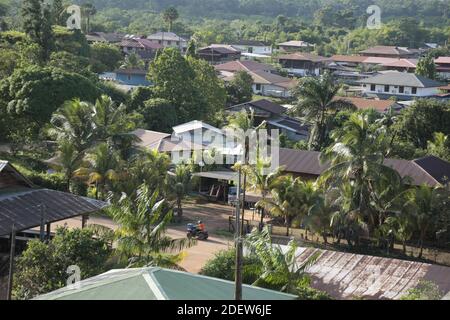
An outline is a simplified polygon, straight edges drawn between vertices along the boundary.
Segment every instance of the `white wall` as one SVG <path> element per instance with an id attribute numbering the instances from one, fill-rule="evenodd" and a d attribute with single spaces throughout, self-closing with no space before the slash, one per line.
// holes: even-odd
<path id="1" fill-rule="evenodd" d="M 439 91 L 437 87 L 431 88 L 417 88 L 417 94 L 413 94 L 412 91 L 412 87 L 405 87 L 404 89 L 404 93 L 399 93 L 399 88 L 395 88 L 395 86 L 390 85 L 390 89 L 389 92 L 385 92 L 384 89 L 384 85 L 376 85 L 375 91 L 371 91 L 371 85 L 366 83 L 365 88 L 363 85 L 363 92 L 366 93 L 387 94 L 391 94 L 399 96 L 409 96 L 424 97 L 431 96 L 435 95 L 439 93 Z"/>
<path id="2" fill-rule="evenodd" d="M 289 73 L 294 74 L 300 76 L 305 76 L 309 75 L 310 71 L 309 69 L 303 69 L 287 68 L 283 68 Z M 320 70 L 319 68 L 315 68 L 314 71 L 313 70 L 315 76 L 319 76 L 320 74 Z"/>
<path id="3" fill-rule="evenodd" d="M 290 90 L 289 90 L 285 88 L 274 85 L 261 85 L 260 90 L 257 90 L 256 85 L 257 84 L 253 84 L 253 92 L 256 94 L 266 96 L 280 97 L 289 98 L 291 95 Z"/>
<path id="4" fill-rule="evenodd" d="M 235 45 L 231 45 L 242 52 L 249 53 L 249 49 L 250 47 L 254 49 L 253 50 L 252 53 L 257 54 L 267 55 L 271 55 L 272 54 L 272 50 L 271 46 L 253 46 Z"/>

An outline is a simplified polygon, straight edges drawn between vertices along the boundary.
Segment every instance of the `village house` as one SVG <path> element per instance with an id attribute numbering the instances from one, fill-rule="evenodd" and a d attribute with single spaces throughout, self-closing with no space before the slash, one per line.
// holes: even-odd
<path id="1" fill-rule="evenodd" d="M 213 65 L 219 64 L 240 59 L 241 52 L 229 46 L 209 46 L 202 48 L 198 49 L 197 52 L 198 57 L 202 59 L 207 61 Z"/>
<path id="2" fill-rule="evenodd" d="M 144 38 L 134 37 L 130 37 L 132 36 L 123 38 L 119 45 L 122 51 L 125 55 L 134 54 L 138 55 L 141 59 L 147 62 L 153 60 L 156 54 L 157 50 L 164 48 L 156 43 L 152 42 Z"/>
<path id="3" fill-rule="evenodd" d="M 270 65 L 248 60 L 242 61 L 234 61 L 221 64 L 215 66 L 215 69 L 220 72 L 229 72 L 233 73 L 241 71 L 251 72 L 262 71 L 272 73 L 276 72 L 276 68 Z"/>
<path id="4" fill-rule="evenodd" d="M 147 39 L 154 43 L 158 44 L 166 48 L 168 47 L 177 48 L 184 52 L 186 49 L 189 41 L 179 36 L 172 32 L 158 32 L 156 33 L 148 36 Z"/>
<path id="5" fill-rule="evenodd" d="M 359 81 L 362 84 L 363 94 L 369 97 L 377 97 L 381 99 L 387 99 L 391 97 L 395 97 L 400 100 L 411 100 L 415 98 L 436 96 L 439 92 L 439 87 L 443 86 L 443 83 L 414 74 L 394 71 L 390 71 L 373 77 Z"/>
<path id="6" fill-rule="evenodd" d="M 251 54 L 260 55 L 271 56 L 272 54 L 272 47 L 270 43 L 262 41 L 252 40 L 242 40 L 235 42 L 231 43 L 231 46 L 243 53 L 247 53 Z"/>
<path id="7" fill-rule="evenodd" d="M 446 80 L 450 80 L 450 57 L 439 57 L 435 60 L 437 75 L 438 73 L 439 78 Z"/>
<path id="8" fill-rule="evenodd" d="M 406 47 L 388 46 L 375 46 L 365 50 L 359 52 L 361 56 L 379 57 L 390 58 L 395 58 L 399 59 L 404 58 L 419 58 L 421 51 L 417 49 L 411 49 Z"/>
<path id="9" fill-rule="evenodd" d="M 315 49 L 315 45 L 304 41 L 291 40 L 293 41 L 289 41 L 277 44 L 278 47 L 280 51 L 289 52 L 298 52 L 296 51 L 305 52 L 310 52 Z"/>
<path id="10" fill-rule="evenodd" d="M 291 140 L 294 141 L 306 140 L 309 135 L 309 127 L 293 117 L 286 115 L 288 109 L 278 104 L 266 99 L 262 99 L 254 101 L 228 107 L 226 110 L 227 113 L 232 113 L 244 111 L 248 112 L 253 111 L 255 124 L 259 125 L 265 121 L 267 129 L 278 129 L 282 135 L 283 134 Z"/>
<path id="11" fill-rule="evenodd" d="M 319 76 L 324 65 L 325 61 L 328 61 L 328 59 L 323 57 L 308 53 L 300 53 L 298 52 L 289 54 L 281 55 L 277 58 L 282 67 L 290 74 L 294 76 Z"/>

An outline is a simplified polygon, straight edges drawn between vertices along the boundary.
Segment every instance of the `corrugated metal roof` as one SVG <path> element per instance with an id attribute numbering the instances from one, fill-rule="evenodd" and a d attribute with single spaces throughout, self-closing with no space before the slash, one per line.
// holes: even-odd
<path id="1" fill-rule="evenodd" d="M 11 194 L 4 190 L 0 196 L 0 236 L 10 234 L 14 223 L 16 231 L 26 230 L 41 225 L 41 220 L 42 210 L 45 210 L 45 222 L 54 222 L 63 220 L 77 216 L 94 212 L 104 208 L 107 204 L 104 202 L 78 196 L 68 193 L 45 189 L 40 189 L 24 188 L 20 190 L 11 190 Z"/>
<path id="2" fill-rule="evenodd" d="M 331 251 L 308 248 L 300 248 L 297 260 L 300 264 L 319 251 L 320 256 L 312 267 L 307 271 L 312 277 L 312 286 L 317 289 L 325 291 L 337 299 L 350 299 L 354 297 L 363 297 L 367 299 L 399 299 L 407 293 L 408 289 L 414 288 L 422 280 L 432 281 L 444 292 L 448 292 L 450 288 L 450 268 L 442 266 L 410 261 Z"/>
<path id="3" fill-rule="evenodd" d="M 113 270 L 98 276 L 80 282 L 78 287 L 68 287 L 34 298 L 38 300 L 234 300 L 234 283 L 230 281 L 179 271 L 157 268 L 143 268 L 141 269 L 133 269 Z M 292 295 L 256 287 L 243 285 L 243 300 L 293 300 L 297 298 Z"/>
<path id="4" fill-rule="evenodd" d="M 357 81 L 360 83 L 365 84 L 393 85 L 400 86 L 404 86 L 426 88 L 439 87 L 445 84 L 419 75 L 411 74 L 413 73 L 397 72 L 393 71 L 382 74 L 369 78 Z"/>

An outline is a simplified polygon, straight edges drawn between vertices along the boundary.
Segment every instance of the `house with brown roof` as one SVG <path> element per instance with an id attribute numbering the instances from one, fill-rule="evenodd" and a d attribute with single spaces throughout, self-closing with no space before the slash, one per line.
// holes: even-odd
<path id="1" fill-rule="evenodd" d="M 264 55 L 268 56 L 272 55 L 272 45 L 269 43 L 264 41 L 252 40 L 239 40 L 241 41 L 236 41 L 231 43 L 231 46 L 235 48 L 243 53 L 247 53 L 260 55 Z"/>
<path id="2" fill-rule="evenodd" d="M 437 75 L 442 79 L 446 80 L 450 80 L 450 57 L 439 57 L 435 60 Z"/>
<path id="3" fill-rule="evenodd" d="M 114 44 L 120 43 L 125 36 L 125 34 L 115 33 L 95 32 L 91 32 L 87 34 L 86 35 L 86 40 L 91 44 L 97 42 L 104 42 Z"/>
<path id="4" fill-rule="evenodd" d="M 402 178 L 406 178 L 410 179 L 413 186 L 427 185 L 432 187 L 448 183 L 450 175 L 450 163 L 434 156 L 429 156 L 423 158 L 414 160 L 390 159 L 386 159 L 384 164 L 390 167 L 398 172 Z M 321 175 L 325 170 L 329 168 L 329 164 L 320 162 L 320 152 L 289 149 L 281 149 L 280 150 L 280 166 L 285 166 L 285 171 L 294 175 L 310 179 L 315 179 Z"/>
<path id="5" fill-rule="evenodd" d="M 214 65 L 221 64 L 227 62 L 235 61 L 240 59 L 241 53 L 240 51 L 230 47 L 231 46 L 207 46 L 209 47 L 204 47 L 197 50 L 197 54 L 199 58 L 205 60 Z"/>
<path id="6" fill-rule="evenodd" d="M 337 97 L 333 100 L 344 100 L 349 102 L 353 104 L 358 110 L 362 110 L 373 109 L 381 113 L 387 112 L 391 107 L 394 111 L 399 112 L 404 107 L 393 100 L 371 99 L 359 97 Z"/>
<path id="7" fill-rule="evenodd" d="M 144 38 L 134 37 L 126 37 L 118 44 L 122 51 L 125 55 L 134 54 L 138 55 L 142 59 L 146 61 L 152 60 L 158 50 L 163 48 L 162 46 L 149 40 Z"/>
<path id="8" fill-rule="evenodd" d="M 320 75 L 321 71 L 324 66 L 324 63 L 330 59 L 308 53 L 304 53 L 296 52 L 297 53 L 286 54 L 278 56 L 277 58 L 282 67 L 289 73 L 295 76 L 316 76 Z"/>
<path id="9" fill-rule="evenodd" d="M 232 61 L 216 65 L 215 69 L 220 72 L 228 72 L 233 73 L 241 71 L 251 72 L 262 71 L 271 73 L 276 71 L 275 67 L 271 66 L 271 65 L 249 60 L 242 61 Z"/>
<path id="10" fill-rule="evenodd" d="M 391 58 L 395 58 L 399 59 L 404 58 L 417 58 L 419 54 L 419 51 L 414 49 L 410 49 L 406 47 L 390 46 L 375 46 L 359 52 L 361 56 L 365 56 L 378 57 Z"/>
<path id="11" fill-rule="evenodd" d="M 414 73 L 416 69 L 418 61 L 418 59 L 400 59 L 390 62 L 382 63 L 381 65 L 384 70 L 390 70 L 403 72 L 407 72 Z"/>

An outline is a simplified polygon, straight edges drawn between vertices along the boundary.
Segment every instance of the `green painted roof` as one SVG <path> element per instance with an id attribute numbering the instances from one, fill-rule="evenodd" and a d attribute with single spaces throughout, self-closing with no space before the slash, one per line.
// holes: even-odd
<path id="1" fill-rule="evenodd" d="M 35 298 L 37 300 L 234 300 L 234 282 L 173 270 L 157 268 L 143 268 L 141 269 L 131 269 L 113 270 L 98 276 L 80 282 L 77 287 L 66 287 Z M 252 286 L 243 285 L 243 300 L 294 300 L 295 296 Z"/>

